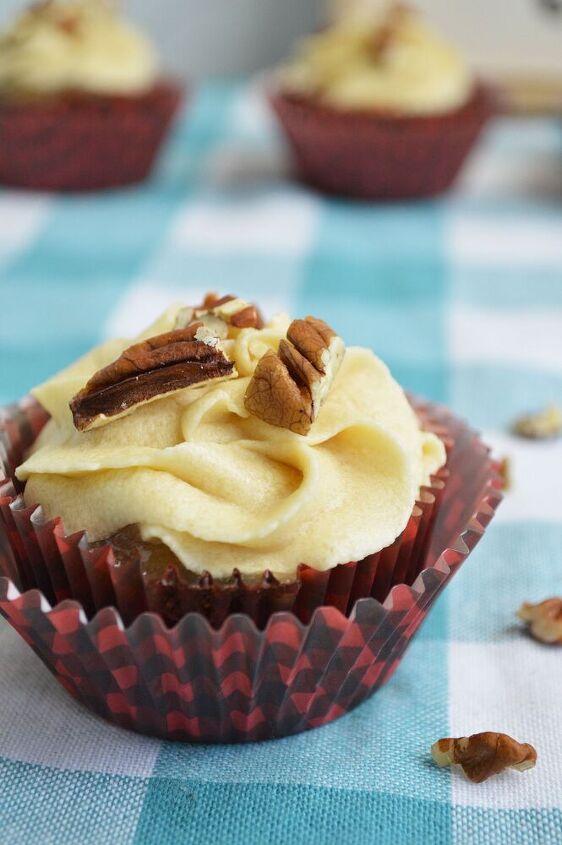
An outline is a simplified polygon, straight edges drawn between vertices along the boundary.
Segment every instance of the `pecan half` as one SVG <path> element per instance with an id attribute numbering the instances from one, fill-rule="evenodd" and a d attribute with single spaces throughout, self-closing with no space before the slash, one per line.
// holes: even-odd
<path id="1" fill-rule="evenodd" d="M 269 350 L 259 361 L 245 395 L 245 407 L 255 416 L 272 425 L 289 429 L 299 434 L 306 434 L 310 428 L 312 419 L 312 406 L 310 395 L 306 391 L 301 391 L 291 376 L 285 364 L 273 350 Z"/>
<path id="2" fill-rule="evenodd" d="M 432 746 L 432 756 L 436 764 L 441 767 L 453 764 L 460 765 L 468 778 L 475 783 L 479 783 L 507 768 L 513 768 L 519 771 L 534 768 L 538 754 L 532 745 L 518 742 L 506 734 L 494 732 L 484 732 L 456 739 L 450 738 L 441 739 Z"/>
<path id="3" fill-rule="evenodd" d="M 272 425 L 287 428 L 298 434 L 306 435 L 317 417 L 321 407 L 327 396 L 345 353 L 344 343 L 326 323 L 313 317 L 308 317 L 303 320 L 296 320 L 291 323 L 287 332 L 287 339 L 281 340 L 277 354 L 270 349 L 260 360 L 245 393 L 245 407 L 253 415 Z"/>
<path id="4" fill-rule="evenodd" d="M 529 624 L 530 633 L 533 637 L 541 642 L 551 644 L 562 644 L 562 598 L 553 597 L 536 604 L 524 602 L 517 613 L 518 617 Z"/>
<path id="5" fill-rule="evenodd" d="M 223 380 L 237 375 L 233 362 L 229 361 L 220 348 L 218 339 L 211 335 L 201 322 L 196 322 L 187 327 L 162 334 L 133 345 L 125 350 L 116 360 L 93 375 L 82 390 L 70 401 L 75 426 L 80 432 L 106 424 L 133 411 L 138 406 L 192 386 L 201 386 L 213 380 Z"/>

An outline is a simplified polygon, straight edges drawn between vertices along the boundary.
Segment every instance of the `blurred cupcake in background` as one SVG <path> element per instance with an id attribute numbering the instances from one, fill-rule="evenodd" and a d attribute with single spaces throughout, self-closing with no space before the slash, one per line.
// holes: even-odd
<path id="1" fill-rule="evenodd" d="M 333 25 L 301 42 L 293 59 L 278 72 L 271 102 L 291 145 L 300 178 L 323 192 L 369 199 L 411 197 L 439 194 L 450 186 L 486 120 L 493 111 L 493 96 L 474 76 L 460 52 L 428 28 L 417 12 L 400 4 L 345 3 Z"/>
<path id="2" fill-rule="evenodd" d="M 122 18 L 112 4 L 103 0 L 53 0 L 33 5 L 22 13 L 0 37 L 0 184 L 42 190 L 92 190 L 139 182 L 147 176 L 179 103 L 181 91 L 175 83 L 161 77 L 155 52 L 143 34 Z"/>

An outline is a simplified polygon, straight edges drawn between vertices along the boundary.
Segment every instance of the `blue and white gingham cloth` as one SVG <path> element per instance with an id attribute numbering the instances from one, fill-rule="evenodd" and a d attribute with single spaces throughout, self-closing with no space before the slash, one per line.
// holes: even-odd
<path id="1" fill-rule="evenodd" d="M 253 845 L 281 842 L 285 845 L 408 845 L 412 843 L 553 844 L 562 842 L 562 650 L 538 645 L 523 634 L 513 615 L 521 602 L 562 593 L 562 443 L 517 442 L 507 432 L 512 417 L 562 396 L 562 123 L 544 120 L 499 121 L 487 134 L 454 193 L 435 201 L 377 205 L 323 200 L 288 180 L 286 155 L 255 85 L 204 86 L 177 127 L 154 179 L 144 187 L 91 196 L 53 197 L 0 191 L 0 402 L 11 401 L 107 336 L 134 333 L 173 300 L 195 301 L 210 288 L 262 302 L 266 312 L 316 313 L 338 328 L 348 343 L 372 346 L 409 390 L 447 403 L 481 429 L 500 454 L 514 459 L 514 487 L 484 540 L 438 603 L 389 685 L 344 719 L 308 734 L 259 745 L 214 747 L 173 744 L 145 738 L 109 726 L 73 702 L 4 622 L 0 627 L 0 843 Z M 536 769 L 525 774 L 507 773 L 478 786 L 431 764 L 428 749 L 437 738 L 498 729 L 535 744 L 540 757 Z"/>

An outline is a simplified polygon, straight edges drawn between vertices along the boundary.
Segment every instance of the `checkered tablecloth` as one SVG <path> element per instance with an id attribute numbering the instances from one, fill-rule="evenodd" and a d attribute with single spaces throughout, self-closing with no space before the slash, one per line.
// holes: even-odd
<path id="1" fill-rule="evenodd" d="M 260 745 L 203 747 L 153 741 L 109 726 L 73 702 L 4 622 L 0 627 L 0 843 L 253 845 L 282 842 L 286 845 L 450 843 L 557 843 L 562 842 L 562 650 L 537 645 L 523 634 L 513 615 L 520 603 L 562 593 L 562 444 L 518 442 L 507 433 L 510 420 L 521 412 L 562 397 L 562 122 L 497 121 L 474 155 L 457 190 L 441 201 L 369 206 L 321 199 L 288 180 L 286 155 L 255 85 L 215 85 L 200 90 L 176 129 L 154 179 L 145 187 L 93 196 L 63 198 L 0 192 L 0 402 L 14 399 L 108 335 L 134 333 L 172 300 L 194 301 L 211 288 L 261 302 L 266 310 L 319 314 L 339 329 L 349 343 L 369 345 L 388 362 L 397 378 L 412 391 L 445 402 L 484 431 L 499 453 L 513 458 L 514 487 L 482 543 L 438 603 L 390 684 L 346 718 L 308 734 Z M 532 773 L 509 773 L 477 786 L 430 763 L 429 748 L 437 737 L 497 728 L 536 745 L 540 760 Z"/>

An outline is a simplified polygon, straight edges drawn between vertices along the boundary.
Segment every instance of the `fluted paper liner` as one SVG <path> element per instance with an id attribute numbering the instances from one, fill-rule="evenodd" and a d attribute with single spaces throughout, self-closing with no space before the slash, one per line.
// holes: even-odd
<path id="1" fill-rule="evenodd" d="M 435 195 L 445 191 L 453 182 L 485 123 L 498 109 L 495 94 L 486 86 L 478 83 L 470 100 L 459 109 L 442 114 L 405 116 L 375 111 L 348 110 L 326 106 L 309 97 L 287 93 L 271 87 L 270 102 L 291 147 L 298 176 L 306 183 L 324 193 L 367 199 L 395 199 Z"/>
<path id="2" fill-rule="evenodd" d="M 31 399 L 5 409 L 0 419 L 0 462 L 5 478 L 0 488 L 0 610 L 73 696 L 104 718 L 127 728 L 169 739 L 214 742 L 261 740 L 295 733 L 329 722 L 356 706 L 389 679 L 434 600 L 483 534 L 502 496 L 497 467 L 477 435 L 444 408 L 426 403 L 413 403 L 424 426 L 442 436 L 448 448 L 447 470 L 422 492 L 406 530 L 393 546 L 361 562 L 344 565 L 315 585 L 310 599 L 300 589 L 293 609 L 269 613 L 264 621 L 250 604 L 246 613 L 229 613 L 217 629 L 199 612 L 186 613 L 175 627 L 168 627 L 160 615 L 146 611 L 144 590 L 120 590 L 109 547 L 91 548 L 83 533 L 67 537 L 59 520 L 44 521 L 40 508 L 25 506 L 14 470 L 46 421 L 45 412 Z M 317 574 L 308 569 L 312 583 Z"/>
<path id="3" fill-rule="evenodd" d="M 138 95 L 91 95 L 84 93 L 70 93 L 65 95 L 30 99 L 0 98 L 0 184 L 21 188 L 52 191 L 86 191 L 110 188 L 140 182 L 147 177 L 181 100 L 182 90 L 174 81 L 162 80 L 146 93 Z"/>

